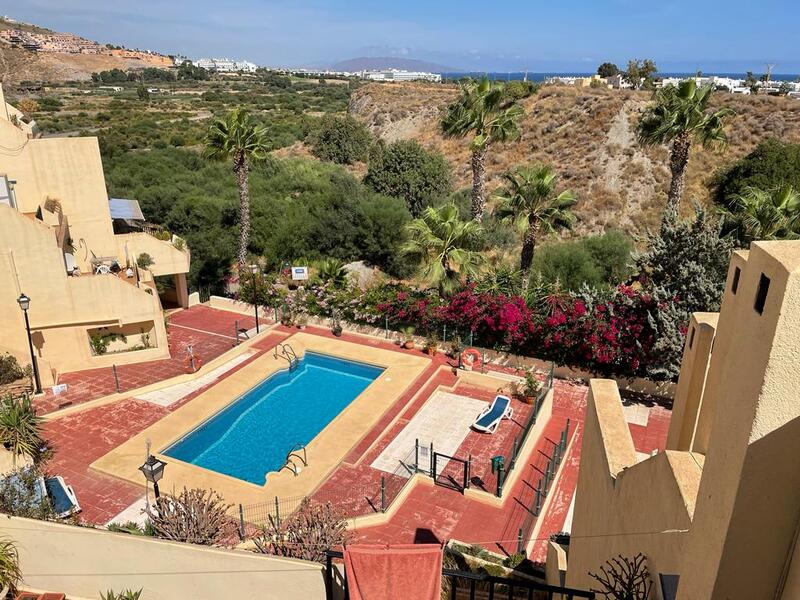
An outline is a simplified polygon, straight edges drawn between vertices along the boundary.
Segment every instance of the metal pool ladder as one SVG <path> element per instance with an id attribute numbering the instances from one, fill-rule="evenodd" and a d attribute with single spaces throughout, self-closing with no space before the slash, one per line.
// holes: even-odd
<path id="1" fill-rule="evenodd" d="M 299 363 L 297 355 L 291 346 L 287 343 L 279 343 L 275 346 L 274 353 L 274 358 L 284 357 L 289 363 L 289 370 L 292 371 L 297 367 Z"/>
<path id="2" fill-rule="evenodd" d="M 298 476 L 302 468 L 297 462 L 301 463 L 303 467 L 308 466 L 307 459 L 306 448 L 304 444 L 297 443 L 292 448 L 287 455 L 283 467 L 279 470 L 288 469 L 296 476 Z"/>

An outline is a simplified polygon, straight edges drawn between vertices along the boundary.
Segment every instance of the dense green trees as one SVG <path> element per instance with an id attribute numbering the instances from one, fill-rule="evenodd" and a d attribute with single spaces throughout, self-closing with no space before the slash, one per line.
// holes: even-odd
<path id="1" fill-rule="evenodd" d="M 313 260 L 332 256 L 345 261 L 364 260 L 396 276 L 408 275 L 412 266 L 399 252 L 404 226 L 411 219 L 403 201 L 377 194 L 337 166 L 308 160 L 269 160 L 254 167 L 250 174 L 252 229 L 250 252 L 264 257 L 270 270 L 298 258 Z M 137 198 L 147 219 L 159 223 L 185 238 L 192 251 L 190 282 L 192 289 L 203 288 L 219 293 L 236 259 L 237 190 L 228 165 L 207 159 L 189 150 L 167 148 L 143 153 L 122 153 L 104 161 L 108 190 L 111 196 Z"/>
<path id="2" fill-rule="evenodd" d="M 472 218 L 478 221 L 482 220 L 486 202 L 486 186 L 485 163 L 488 152 L 491 145 L 517 139 L 520 135 L 518 124 L 524 114 L 523 110 L 514 99 L 507 96 L 503 84 L 493 84 L 485 77 L 479 81 L 469 79 L 461 84 L 461 96 L 449 106 L 441 122 L 441 128 L 444 135 L 451 138 L 463 138 L 471 134 L 470 149 L 472 153 L 471 164 L 473 178 L 472 191 Z"/>
<path id="3" fill-rule="evenodd" d="M 325 116 L 315 131 L 310 134 L 309 139 L 313 154 L 321 159 L 341 164 L 352 164 L 359 161 L 366 161 L 373 140 L 368 128 L 350 116 L 342 117 Z"/>
<path id="4" fill-rule="evenodd" d="M 527 286 L 528 277 L 539 235 L 571 227 L 576 218 L 571 209 L 576 203 L 574 195 L 569 189 L 555 194 L 557 175 L 550 165 L 532 165 L 509 172 L 504 175 L 505 187 L 498 196 L 498 203 L 495 213 L 501 220 L 510 224 L 522 235 L 522 246 L 520 258 L 520 269 L 523 274 L 523 285 Z"/>
<path id="5" fill-rule="evenodd" d="M 800 144 L 789 143 L 774 139 L 769 139 L 762 142 L 751 152 L 717 175 L 714 185 L 714 199 L 720 206 L 730 206 L 736 196 L 741 195 L 746 188 L 756 188 L 766 190 L 777 187 L 790 186 L 800 191 Z"/>
<path id="6" fill-rule="evenodd" d="M 232 167 L 236 178 L 239 195 L 239 240 L 237 256 L 240 269 L 244 268 L 247 263 L 250 225 L 249 171 L 251 164 L 263 161 L 267 158 L 269 152 L 267 133 L 263 126 L 256 123 L 246 111 L 237 108 L 230 112 L 225 119 L 217 119 L 210 127 L 205 140 L 205 156 L 210 159 L 232 161 Z"/>
<path id="7" fill-rule="evenodd" d="M 368 169 L 364 182 L 379 193 L 403 199 L 412 215 L 417 218 L 424 208 L 431 205 L 437 200 L 446 196 L 452 191 L 451 178 L 451 167 L 442 154 L 425 150 L 419 143 L 413 140 L 401 140 L 385 146 L 378 144 L 371 154 Z"/>
<path id="8" fill-rule="evenodd" d="M 685 174 L 689 159 L 692 141 L 696 141 L 708 148 L 722 149 L 728 144 L 725 129 L 726 121 L 735 114 L 730 108 L 723 108 L 708 112 L 708 106 L 713 90 L 713 86 L 697 87 L 694 79 L 682 81 L 677 87 L 670 85 L 657 90 L 654 95 L 654 103 L 647 108 L 639 123 L 638 136 L 640 143 L 647 145 L 671 144 L 670 157 L 670 168 L 672 177 L 667 200 L 667 209 L 677 211 L 682 197 Z"/>
<path id="9" fill-rule="evenodd" d="M 420 261 L 420 277 L 429 285 L 438 287 L 440 294 L 445 295 L 455 292 L 469 279 L 477 275 L 482 256 L 479 251 L 482 242 L 483 228 L 476 219 L 461 221 L 458 209 L 452 202 L 438 208 L 428 207 L 422 213 L 421 217 L 411 222 L 406 228 L 408 239 L 403 248 L 404 253 Z"/>

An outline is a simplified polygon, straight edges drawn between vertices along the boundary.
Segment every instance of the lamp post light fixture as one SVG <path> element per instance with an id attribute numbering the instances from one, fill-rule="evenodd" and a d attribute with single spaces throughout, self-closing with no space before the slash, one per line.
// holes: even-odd
<path id="1" fill-rule="evenodd" d="M 30 306 L 30 298 L 23 293 L 22 293 L 17 300 L 18 303 L 23 312 L 25 324 L 32 364 L 32 368 L 34 377 L 35 389 L 35 393 L 38 394 L 42 392 L 42 389 L 38 366 L 34 350 L 31 334 L 28 314 L 28 310 Z"/>
<path id="2" fill-rule="evenodd" d="M 167 466 L 165 462 L 150 454 L 144 464 L 139 467 L 139 469 L 144 475 L 147 481 L 153 484 L 154 492 L 156 499 L 160 497 L 158 482 L 163 476 L 164 467 Z"/>
<path id="3" fill-rule="evenodd" d="M 256 278 L 258 271 L 258 264 L 253 264 L 249 266 L 253 276 L 253 302 L 255 309 L 255 318 L 256 334 L 260 333 L 259 332 L 258 307 L 257 282 Z"/>

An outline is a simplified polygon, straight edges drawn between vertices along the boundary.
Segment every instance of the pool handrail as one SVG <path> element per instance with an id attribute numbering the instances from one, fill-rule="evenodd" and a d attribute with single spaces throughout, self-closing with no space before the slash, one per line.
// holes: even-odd
<path id="1" fill-rule="evenodd" d="M 284 357 L 289 363 L 289 370 L 292 371 L 298 366 L 299 360 L 295 352 L 290 344 L 278 342 L 274 349 L 274 358 Z"/>

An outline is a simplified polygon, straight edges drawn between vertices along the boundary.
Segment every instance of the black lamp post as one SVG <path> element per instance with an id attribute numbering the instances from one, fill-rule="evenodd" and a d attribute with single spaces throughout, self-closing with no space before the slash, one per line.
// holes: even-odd
<path id="1" fill-rule="evenodd" d="M 259 334 L 258 306 L 258 302 L 257 287 L 256 277 L 258 270 L 258 265 L 254 264 L 249 266 L 253 275 L 253 302 L 255 309 L 255 317 L 256 333 Z"/>
<path id="2" fill-rule="evenodd" d="M 158 484 L 158 481 L 163 477 L 163 473 L 166 463 L 163 461 L 150 454 L 145 462 L 139 469 L 144 475 L 147 481 L 153 484 L 154 492 L 157 499 L 160 495 Z"/>
<path id="3" fill-rule="evenodd" d="M 17 300 L 23 312 L 32 363 L 32 368 L 34 376 L 35 389 L 35 393 L 38 394 L 42 392 L 41 382 L 38 367 L 38 365 L 34 351 L 31 334 L 28 314 L 28 310 L 30 305 L 30 298 L 23 293 L 22 293 Z"/>

